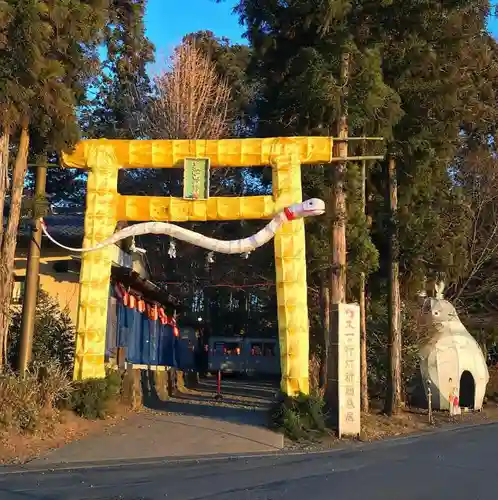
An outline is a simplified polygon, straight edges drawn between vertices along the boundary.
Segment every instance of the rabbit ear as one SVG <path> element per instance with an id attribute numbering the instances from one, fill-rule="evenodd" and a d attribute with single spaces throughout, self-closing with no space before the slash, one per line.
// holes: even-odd
<path id="1" fill-rule="evenodd" d="M 443 299 L 444 297 L 444 292 L 445 284 L 443 280 L 436 282 L 434 286 L 436 297 L 438 299 Z"/>

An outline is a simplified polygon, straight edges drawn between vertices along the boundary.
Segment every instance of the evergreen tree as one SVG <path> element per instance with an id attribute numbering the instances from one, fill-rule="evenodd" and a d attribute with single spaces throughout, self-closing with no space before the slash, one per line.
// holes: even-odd
<path id="1" fill-rule="evenodd" d="M 225 37 L 217 37 L 211 31 L 201 31 L 185 35 L 184 41 L 192 41 L 214 63 L 218 75 L 228 83 L 231 93 L 230 114 L 233 118 L 234 129 L 231 134 L 236 137 L 248 135 L 252 129 L 251 122 L 254 114 L 253 103 L 257 86 L 255 82 L 251 81 L 248 67 L 251 61 L 251 50 L 247 45 L 233 44 Z"/>
<path id="2" fill-rule="evenodd" d="M 145 135 L 143 115 L 150 97 L 150 80 L 147 72 L 148 64 L 154 62 L 154 47 L 145 34 L 144 18 L 147 0 L 110 0 L 109 9 L 109 20 L 105 30 L 105 40 L 106 58 L 99 78 L 95 85 L 95 94 L 86 104 L 82 110 L 81 122 L 85 135 L 89 137 L 96 137 L 137 139 Z"/>
<path id="3" fill-rule="evenodd" d="M 74 357 L 75 328 L 66 310 L 61 309 L 57 301 L 43 290 L 39 290 L 35 318 L 33 345 L 33 358 L 38 363 L 44 363 L 52 361 L 56 361 L 70 373 L 73 367 Z M 11 366 L 15 368 L 20 343 L 22 314 L 20 310 L 14 310 L 9 330 L 8 360 Z"/>
<path id="4" fill-rule="evenodd" d="M 485 26 L 488 9 L 487 2 L 462 2 L 434 5 L 419 1 L 399 8 L 393 4 L 381 11 L 379 21 L 385 31 L 382 35 L 384 42 L 384 79 L 399 95 L 403 104 L 404 116 L 394 129 L 392 151 L 397 154 L 400 214 L 401 264 L 405 287 L 414 284 L 418 289 L 422 277 L 437 271 L 445 271 L 456 278 L 465 266 L 465 251 L 466 217 L 458 190 L 454 187 L 449 168 L 459 145 L 461 127 L 469 120 L 475 120 L 480 91 L 476 82 L 483 77 L 479 54 L 483 49 L 482 41 L 487 37 Z M 450 225 L 451 220 L 461 220 L 460 226 Z"/>
<path id="5" fill-rule="evenodd" d="M 401 116 L 400 101 L 396 93 L 383 82 L 381 43 L 366 36 L 358 27 L 368 31 L 369 22 L 367 14 L 359 21 L 361 9 L 357 4 L 354 8 L 347 2 L 336 2 L 319 5 L 295 1 L 269 6 L 248 0 L 239 2 L 238 9 L 242 19 L 247 25 L 247 35 L 252 44 L 254 52 L 252 70 L 260 82 L 256 112 L 258 128 L 257 135 L 281 136 L 296 135 L 336 135 L 342 91 L 340 80 L 342 54 L 349 53 L 349 69 L 348 92 L 349 130 L 351 135 L 384 135 L 390 138 L 392 127 Z M 307 224 L 307 250 L 309 291 L 321 289 L 321 294 L 309 293 L 312 342 L 322 345 L 321 351 L 325 353 L 329 330 L 329 318 L 318 312 L 330 310 L 323 300 L 330 270 L 330 228 L 333 222 L 333 215 L 312 221 Z M 357 298 L 360 272 L 368 274 L 376 269 L 378 260 L 377 250 L 371 242 L 362 203 L 360 171 L 357 165 L 351 165 L 346 172 L 346 189 L 348 193 L 347 218 L 348 277 L 348 300 Z M 332 166 L 303 169 L 303 189 L 305 197 L 317 196 L 323 199 L 331 199 Z"/>
<path id="6" fill-rule="evenodd" d="M 78 101 L 78 124 L 85 138 L 138 138 L 144 136 L 143 114 L 150 96 L 150 83 L 147 71 L 148 66 L 154 59 L 154 47 L 146 37 L 144 21 L 146 0 L 108 0 L 107 22 L 101 38 L 106 56 L 94 69 L 89 78 L 84 80 L 87 91 L 80 93 Z M 50 201 L 59 205 L 75 208 L 83 208 L 86 190 L 86 174 L 78 170 L 51 167 L 47 180 L 47 195 Z M 57 152 L 49 151 L 48 158 L 50 163 L 58 164 L 60 160 Z M 32 183 L 35 179 L 32 171 L 28 175 L 28 181 Z"/>
<path id="7" fill-rule="evenodd" d="M 76 106 L 96 65 L 98 44 L 106 16 L 106 0 L 65 0 L 60 2 L 32 0 L 8 0 L 0 5 L 5 23 L 1 26 L 0 67 L 0 97 L 2 161 L 0 178 L 5 187 L 9 162 L 8 157 L 13 145 L 16 152 L 10 179 L 8 222 L 0 228 L 0 304 L 0 363 L 5 362 L 14 258 L 21 205 L 21 201 L 31 140 L 34 148 L 38 151 L 40 145 L 58 150 L 66 148 L 72 144 L 77 137 Z M 4 212 L 4 198 L 0 198 L 0 213 Z"/>
<path id="8" fill-rule="evenodd" d="M 341 1 L 313 4 L 296 1 L 269 4 L 248 0 L 238 2 L 238 10 L 254 52 L 252 69 L 261 81 L 257 102 L 258 135 L 334 134 L 334 125 L 338 117 L 341 91 L 338 85 L 341 54 L 347 51 L 352 62 L 348 99 L 350 135 L 383 135 L 387 140 L 388 151 L 397 156 L 399 193 L 398 223 L 400 242 L 401 272 L 404 300 L 409 299 L 425 275 L 444 272 L 452 279 L 464 274 L 467 253 L 468 215 L 459 186 L 455 185 L 452 166 L 461 138 L 461 131 L 486 113 L 488 122 L 495 122 L 492 83 L 497 79 L 492 69 L 492 48 L 485 24 L 489 9 L 488 1 L 427 2 Z M 381 257 L 379 272 L 371 276 L 369 287 L 373 299 L 383 300 L 388 272 L 386 226 L 389 215 L 384 199 L 386 181 L 383 165 L 372 165 L 368 173 L 369 213 L 373 220 L 372 238 Z M 329 181 L 320 168 L 303 170 L 304 193 L 326 196 Z M 321 248 L 314 269 L 323 269 L 327 250 L 327 229 L 319 220 L 308 224 L 309 236 L 317 242 L 312 248 Z M 360 231 L 360 239 L 355 239 L 352 213 L 358 213 L 350 191 L 348 235 L 350 257 L 359 249 L 373 249 L 365 231 Z M 349 259 L 350 297 L 359 268 Z M 310 283 L 316 283 L 320 276 L 311 270 Z M 373 270 L 375 260 L 358 259 L 363 262 L 371 262 Z M 349 189 L 354 183 L 348 178 Z M 355 166 L 350 171 L 354 177 Z"/>
<path id="9" fill-rule="evenodd" d="M 452 169 L 452 175 L 455 183 L 462 192 L 470 223 L 470 229 L 467 241 L 467 264 L 459 279 L 452 282 L 449 291 L 459 308 L 459 312 L 466 316 L 465 323 L 471 326 L 479 325 L 479 341 L 489 349 L 496 340 L 496 332 L 494 319 L 496 314 L 496 273 L 495 264 L 498 253 L 498 229 L 496 219 L 496 206 L 497 144 L 497 133 L 498 121 L 496 104 L 498 97 L 498 53 L 496 41 L 487 33 L 483 33 L 478 44 L 473 44 L 467 48 L 469 55 L 477 66 L 474 72 L 474 80 L 479 89 L 478 98 L 474 100 L 474 113 L 462 127 L 459 150 Z"/>

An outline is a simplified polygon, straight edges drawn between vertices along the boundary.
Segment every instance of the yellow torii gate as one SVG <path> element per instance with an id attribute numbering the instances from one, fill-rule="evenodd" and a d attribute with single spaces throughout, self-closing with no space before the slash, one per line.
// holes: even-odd
<path id="1" fill-rule="evenodd" d="M 72 153 L 62 155 L 65 167 L 89 169 L 88 175 L 84 235 L 84 247 L 92 246 L 113 234 L 118 221 L 212 221 L 271 218 L 276 213 L 291 204 L 302 201 L 301 176 L 301 164 L 328 163 L 332 161 L 333 139 L 329 137 L 294 137 L 286 138 L 207 140 L 88 140 L 80 142 Z M 309 355 L 309 328 L 307 295 L 304 220 L 300 219 L 282 225 L 274 237 L 280 351 L 282 376 L 281 389 L 287 394 L 309 393 L 308 359 Z M 139 196 L 124 196 L 117 193 L 118 169 L 145 168 L 182 168 L 184 158 L 208 158 L 212 168 L 272 166 L 273 196 L 237 197 L 216 197 L 200 200 L 169 197 Z M 82 259 L 74 375 L 75 380 L 105 377 L 104 362 L 109 278 L 111 267 L 111 248 L 107 247 L 99 251 L 84 253 Z"/>

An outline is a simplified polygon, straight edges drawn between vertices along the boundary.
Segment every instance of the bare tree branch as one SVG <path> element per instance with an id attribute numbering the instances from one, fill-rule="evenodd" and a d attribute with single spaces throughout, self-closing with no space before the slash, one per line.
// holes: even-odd
<path id="1" fill-rule="evenodd" d="M 231 92 L 228 83 L 217 74 L 215 66 L 209 58 L 197 47 L 193 41 L 186 41 L 175 50 L 165 70 L 154 79 L 156 96 L 153 102 L 149 118 L 150 135 L 155 138 L 186 139 L 218 139 L 227 135 L 232 121 L 229 116 L 229 107 Z"/>

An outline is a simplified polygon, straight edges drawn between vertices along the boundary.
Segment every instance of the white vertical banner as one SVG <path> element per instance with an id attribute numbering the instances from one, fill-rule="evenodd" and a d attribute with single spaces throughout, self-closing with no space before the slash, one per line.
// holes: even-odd
<path id="1" fill-rule="evenodd" d="M 346 435 L 353 436 L 358 436 L 361 430 L 360 373 L 360 309 L 358 304 L 338 304 L 338 395 L 338 431 L 339 437 Z"/>

